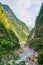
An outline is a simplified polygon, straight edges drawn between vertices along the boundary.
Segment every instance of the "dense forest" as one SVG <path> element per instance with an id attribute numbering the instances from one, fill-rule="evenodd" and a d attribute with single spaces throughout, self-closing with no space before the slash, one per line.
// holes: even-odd
<path id="1" fill-rule="evenodd" d="M 19 60 L 19 55 L 21 55 L 21 57 L 23 56 L 21 54 L 23 53 L 24 55 L 24 59 L 25 59 L 25 56 L 27 57 L 26 58 L 27 59 L 29 58 L 27 58 L 28 54 L 29 54 L 29 52 L 31 48 L 36 52 L 38 53 L 37 61 L 36 61 L 38 65 L 43 65 L 43 2 L 41 8 L 37 17 L 36 18 L 35 22 L 35 26 L 30 32 L 28 26 L 23 22 L 18 19 L 15 15 L 12 10 L 8 5 L 2 4 L 0 2 L 0 65 L 6 65 L 4 64 L 9 65 L 26 65 L 25 61 L 24 60 L 22 59 L 19 61 L 23 60 L 23 61 L 17 64 L 16 61 L 17 59 L 19 62 L 18 58 Z M 17 53 L 19 48 L 20 50 L 20 54 L 18 54 L 15 52 L 16 49 Z M 24 41 L 26 45 L 22 46 L 21 43 L 22 45 Z M 9 64 L 10 59 L 11 60 L 13 60 L 13 63 L 10 62 Z M 25 46 L 28 45 L 28 47 Z M 26 60 L 26 61 L 27 62 L 29 61 Z M 33 59 L 32 62 L 34 62 Z M 30 62 L 30 57 L 29 60 Z M 25 54 L 27 54 L 27 55 L 27 56 L 26 55 Z M 27 50 L 27 53 L 26 52 Z"/>
<path id="2" fill-rule="evenodd" d="M 27 43 L 29 43 L 29 46 L 34 47 L 35 50 L 38 51 L 39 55 L 38 54 L 38 59 L 39 65 L 43 65 L 43 2 L 39 13 L 36 19 L 35 28 L 33 29 L 32 30 L 29 36 L 28 35 Z M 33 37 L 31 40 L 32 35 Z M 34 33 L 34 37 L 33 35 Z"/>
<path id="3" fill-rule="evenodd" d="M 18 37 L 20 42 L 25 42 L 27 37 L 29 33 L 29 29 L 27 25 L 23 22 L 18 19 L 15 15 L 11 9 L 8 5 L 2 4 L 0 2 L 0 7 L 1 5 L 6 12 L 7 13 L 7 17 L 10 21 L 9 20 L 10 24 L 11 22 L 12 28 L 14 32 L 17 36 Z"/>
<path id="4" fill-rule="evenodd" d="M 20 44 L 19 43 L 21 39 L 21 41 L 25 41 L 26 40 L 25 37 L 27 37 L 28 33 L 29 33 L 29 30 L 28 27 L 26 26 L 27 25 L 22 22 L 16 18 L 16 17 L 7 5 L 3 5 L 0 3 L 0 65 L 4 65 L 4 62 L 2 63 L 2 59 L 7 59 L 8 61 L 13 58 L 15 60 L 18 58 L 18 55 L 14 52 L 16 48 L 17 49 L 20 48 Z M 25 64 L 24 62 L 19 64 L 20 65 L 20 64 L 22 65 Z M 12 64 L 16 65 L 15 63 Z M 9 64 L 6 64 L 6 65 L 9 65 Z M 22 28 L 24 26 L 24 28 Z M 25 31 L 27 31 L 27 33 Z M 22 37 L 22 35 L 24 36 Z M 19 36 L 21 37 L 19 38 Z M 16 33 L 18 33 L 16 34 Z M 7 11 L 6 11 L 7 10 Z M 10 11 L 10 12 L 9 11 Z M 24 28 L 25 28 L 25 29 Z M 21 32 L 22 31 L 22 32 Z"/>

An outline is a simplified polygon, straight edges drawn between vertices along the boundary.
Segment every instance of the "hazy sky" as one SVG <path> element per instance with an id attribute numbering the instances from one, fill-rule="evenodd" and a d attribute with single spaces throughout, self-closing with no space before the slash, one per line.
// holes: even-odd
<path id="1" fill-rule="evenodd" d="M 35 22 L 36 16 L 37 16 L 40 9 L 41 5 L 43 1 L 43 0 L 0 0 L 0 2 L 5 3 L 3 4 L 7 4 L 11 7 L 9 8 L 12 8 L 13 11 L 18 18 L 24 22 L 31 28 L 33 28 L 35 24 Z"/>

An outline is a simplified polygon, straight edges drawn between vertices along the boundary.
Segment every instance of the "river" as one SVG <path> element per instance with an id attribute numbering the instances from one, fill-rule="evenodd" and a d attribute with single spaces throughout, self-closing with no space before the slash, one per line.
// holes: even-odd
<path id="1" fill-rule="evenodd" d="M 27 46 L 24 45 L 26 44 L 20 44 L 22 51 L 17 54 L 21 57 L 19 58 L 21 59 L 17 60 L 16 61 L 17 64 L 23 61 L 25 61 L 26 65 L 37 65 L 35 61 L 29 60 L 31 61 L 27 61 L 27 58 L 32 55 L 33 55 L 34 52 L 35 51 Z"/>
<path id="2" fill-rule="evenodd" d="M 28 60 L 28 58 L 34 54 L 34 50 L 30 48 L 27 46 L 26 47 L 24 43 L 19 45 L 21 46 L 21 48 L 20 52 L 18 49 L 19 53 L 18 54 L 20 58 L 17 60 L 16 59 L 16 64 L 20 63 L 20 62 L 24 61 L 26 65 L 37 65 L 36 61 Z M 13 64 L 11 63 L 15 60 L 11 60 L 7 63 Z M 5 61 L 7 60 L 3 59 L 4 62 L 7 62 Z"/>

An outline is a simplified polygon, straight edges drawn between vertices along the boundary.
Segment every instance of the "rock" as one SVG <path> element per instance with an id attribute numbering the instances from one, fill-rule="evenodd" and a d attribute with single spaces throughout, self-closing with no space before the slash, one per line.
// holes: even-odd
<path id="1" fill-rule="evenodd" d="M 28 63 L 31 59 L 31 61 L 37 61 L 37 58 L 33 55 L 29 56 L 26 60 Z"/>
<path id="2" fill-rule="evenodd" d="M 25 51 L 20 51 L 20 53 L 23 53 Z"/>
<path id="3" fill-rule="evenodd" d="M 19 52 L 22 53 L 24 52 L 23 49 L 19 49 Z"/>
<path id="4" fill-rule="evenodd" d="M 34 60 L 34 56 L 30 56 L 30 58 L 33 62 Z"/>
<path id="5" fill-rule="evenodd" d="M 28 62 L 32 59 L 29 57 L 25 59 L 27 60 L 26 61 Z"/>
<path id="6" fill-rule="evenodd" d="M 37 60 L 38 59 L 34 59 L 35 63 Z"/>
<path id="7" fill-rule="evenodd" d="M 36 51 L 34 54 L 35 59 L 36 58 L 38 57 L 38 53 Z"/>

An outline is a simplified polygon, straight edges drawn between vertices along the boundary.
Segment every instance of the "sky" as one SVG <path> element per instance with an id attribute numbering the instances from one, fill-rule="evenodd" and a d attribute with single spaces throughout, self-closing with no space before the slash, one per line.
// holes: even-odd
<path id="1" fill-rule="evenodd" d="M 1 3 L 2 1 L 2 4 L 6 4 L 10 6 L 10 7 L 18 18 L 25 23 L 27 24 L 25 25 L 29 25 L 27 26 L 31 29 L 35 26 L 35 22 L 36 18 L 38 15 L 40 8 L 42 4 L 43 0 L 0 0 Z"/>

